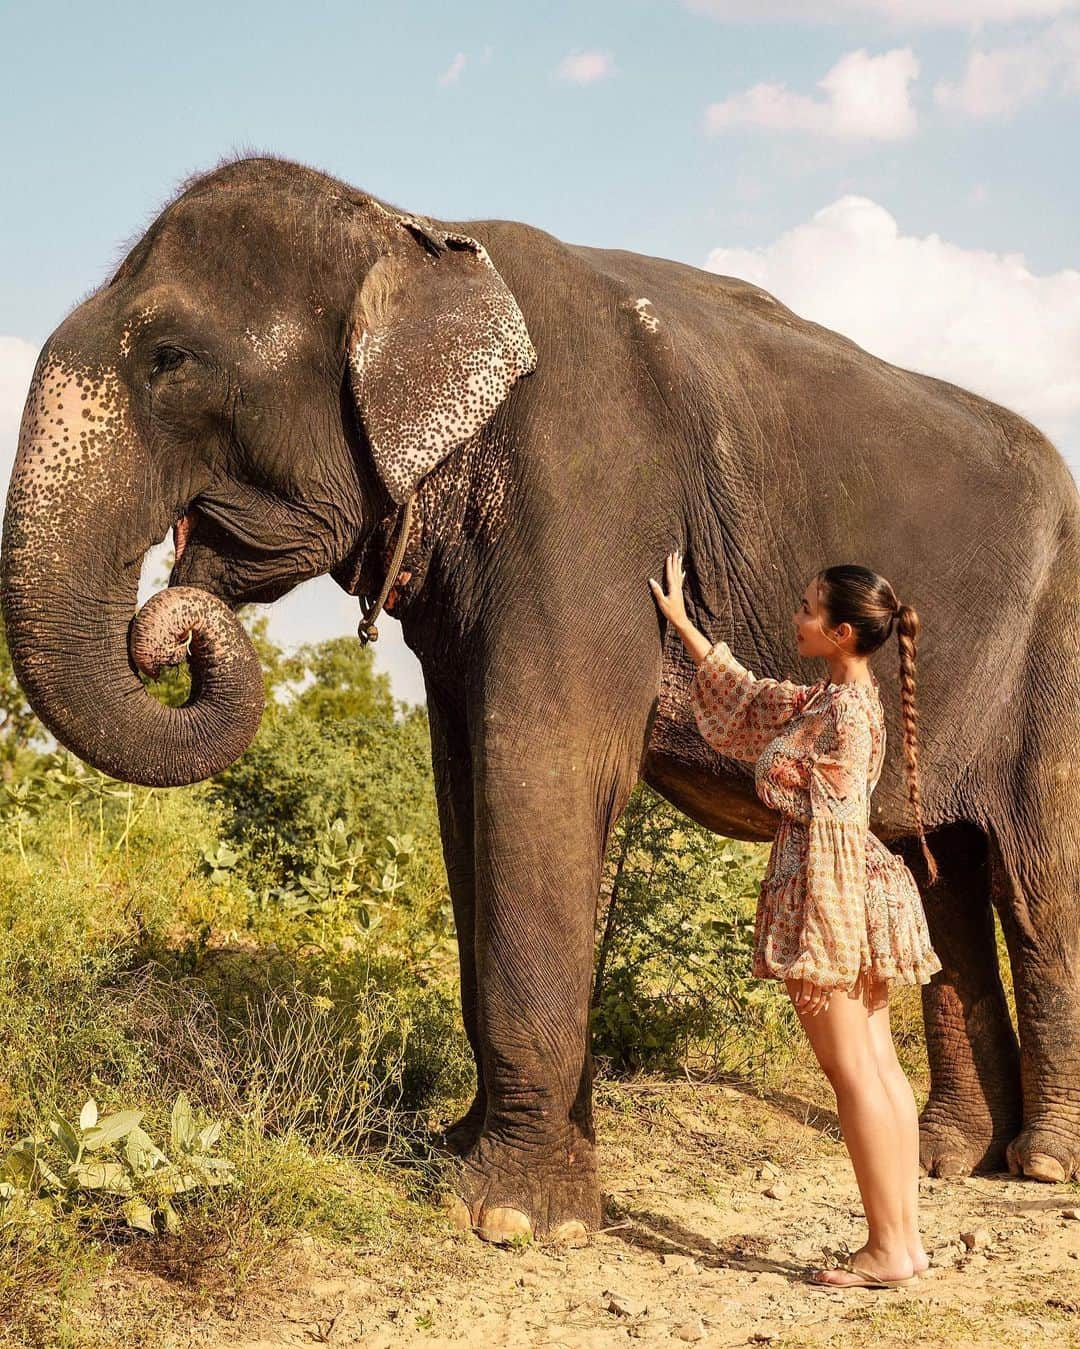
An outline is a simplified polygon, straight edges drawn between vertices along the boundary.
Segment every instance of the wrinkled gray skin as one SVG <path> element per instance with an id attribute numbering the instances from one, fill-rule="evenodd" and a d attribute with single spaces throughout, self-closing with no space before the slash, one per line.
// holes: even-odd
<path id="1" fill-rule="evenodd" d="M 414 220 L 350 187 L 283 160 L 241 160 L 198 179 L 160 215 L 109 283 L 71 313 L 45 345 L 34 379 L 9 494 L 2 549 L 2 605 L 16 671 L 35 709 L 60 740 L 113 775 L 173 785 L 214 773 L 244 748 L 258 720 L 258 674 L 231 610 L 328 571 L 351 593 L 377 594 L 391 552 L 396 506 L 416 488 L 414 523 L 392 605 L 425 673 L 444 849 L 460 941 L 463 1016 L 478 1068 L 475 1104 L 448 1133 L 460 1217 L 496 1240 L 522 1230 L 563 1235 L 600 1223 L 587 1026 L 598 881 L 608 833 L 639 776 L 707 827 L 741 839 L 769 840 L 777 821 L 755 796 L 750 770 L 718 757 L 697 734 L 687 700 L 692 668 L 646 586 L 674 545 L 685 550 L 690 617 L 760 674 L 816 679 L 794 650 L 790 620 L 808 575 L 852 559 L 885 573 L 924 621 L 918 691 L 924 816 L 943 879 L 923 896 L 943 970 L 923 993 L 934 1084 L 922 1120 L 923 1164 L 943 1176 L 1003 1165 L 1049 1181 L 1077 1174 L 1080 1154 L 1080 501 L 1061 456 L 1033 426 L 1007 410 L 944 382 L 888 365 L 743 281 L 628 252 L 571 246 L 520 222 Z M 876 659 L 893 749 L 873 802 L 875 830 L 925 876 L 912 836 L 901 748 L 896 660 L 891 646 Z M 181 549 L 169 585 L 128 635 L 143 554 L 175 524 Z M 159 708 L 135 673 L 181 657 L 189 633 L 198 693 L 185 709 Z M 1003 921 L 1018 999 L 1019 1047 L 996 966 L 991 904 Z"/>

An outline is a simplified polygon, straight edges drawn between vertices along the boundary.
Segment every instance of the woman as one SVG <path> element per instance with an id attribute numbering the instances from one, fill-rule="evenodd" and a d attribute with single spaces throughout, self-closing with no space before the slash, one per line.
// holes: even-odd
<path id="1" fill-rule="evenodd" d="M 756 918 L 753 977 L 782 979 L 836 1097 L 837 1112 L 863 1201 L 869 1238 L 848 1262 L 813 1274 L 813 1281 L 832 1287 L 893 1287 L 908 1283 L 929 1265 L 917 1222 L 919 1148 L 917 1107 L 892 1043 L 888 1007 L 889 983 L 924 984 L 942 965 L 931 946 L 920 897 L 907 865 L 869 831 L 869 800 L 884 763 L 885 729 L 877 679 L 869 670 L 869 658 L 897 628 L 909 793 L 931 884 L 938 870 L 925 841 L 918 786 L 914 696 L 917 613 L 898 601 L 888 580 L 859 565 L 831 566 L 810 580 L 794 618 L 798 653 L 827 660 L 830 675 L 808 686 L 756 676 L 738 662 L 725 642 L 710 643 L 689 620 L 684 607 L 682 554 L 673 551 L 666 560 L 667 592 L 649 577 L 658 606 L 680 634 L 696 666 L 690 699 L 699 731 L 714 750 L 754 766 L 756 794 L 781 816 L 762 883 Z"/>

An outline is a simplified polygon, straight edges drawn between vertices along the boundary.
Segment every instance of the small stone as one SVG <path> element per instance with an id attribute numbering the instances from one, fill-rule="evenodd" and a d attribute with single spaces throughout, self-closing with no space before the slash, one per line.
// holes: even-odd
<path id="1" fill-rule="evenodd" d="M 672 1253 L 663 1253 L 660 1258 L 664 1266 L 674 1272 L 692 1271 L 696 1265 L 695 1257 L 689 1255 Z"/>
<path id="2" fill-rule="evenodd" d="M 606 1289 L 600 1297 L 605 1309 L 618 1316 L 625 1317 L 637 1317 L 646 1315 L 649 1307 L 645 1302 L 622 1294 L 617 1294 Z"/>
<path id="3" fill-rule="evenodd" d="M 1061 1210 L 1061 1217 L 1066 1220 L 1071 1220 L 1075 1221 L 1080 1220 L 1080 1211 L 1075 1208 L 1067 1208 Z"/>
<path id="4" fill-rule="evenodd" d="M 991 1238 L 990 1232 L 984 1227 L 980 1227 L 973 1230 L 961 1233 L 961 1239 L 965 1246 L 970 1250 L 980 1249 L 989 1245 Z"/>
<path id="5" fill-rule="evenodd" d="M 675 1338 L 690 1343 L 694 1343 L 704 1338 L 704 1327 L 700 1317 L 696 1317 L 674 1328 L 672 1332 Z"/>
<path id="6" fill-rule="evenodd" d="M 775 1200 L 781 1200 L 787 1197 L 790 1192 L 789 1187 L 782 1181 L 778 1180 L 763 1191 L 765 1196 Z"/>
<path id="7" fill-rule="evenodd" d="M 775 1164 L 770 1161 L 766 1160 L 758 1167 L 758 1174 L 759 1178 L 772 1178 L 779 1177 L 781 1173 L 779 1168 Z"/>
<path id="8" fill-rule="evenodd" d="M 707 1135 L 711 1135 L 717 1132 L 716 1128 L 699 1115 L 687 1112 L 683 1112 L 679 1117 L 681 1123 L 692 1132 Z"/>

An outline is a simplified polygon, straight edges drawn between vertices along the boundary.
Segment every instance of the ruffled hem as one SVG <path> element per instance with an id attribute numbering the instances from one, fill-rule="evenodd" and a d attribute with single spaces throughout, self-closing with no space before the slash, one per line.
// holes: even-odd
<path id="1" fill-rule="evenodd" d="M 754 978 L 805 979 L 823 988 L 853 990 L 864 976 L 894 984 L 923 985 L 943 966 L 932 947 L 921 900 L 915 882 L 903 859 L 883 848 L 868 854 L 865 899 L 865 923 L 852 955 L 858 952 L 860 968 L 838 967 L 822 957 L 821 950 L 807 950 L 805 867 L 779 880 L 766 879 L 762 882 L 756 922 L 752 973 Z"/>
<path id="2" fill-rule="evenodd" d="M 890 959 L 875 959 L 861 966 L 859 973 L 855 976 L 840 973 L 831 968 L 825 968 L 815 964 L 812 958 L 804 953 L 788 963 L 776 964 L 760 953 L 756 953 L 753 961 L 752 974 L 754 978 L 791 979 L 806 979 L 816 986 L 839 991 L 852 991 L 867 974 L 872 980 L 915 986 L 928 983 L 934 974 L 943 967 L 935 952 L 931 950 L 915 965 L 904 964 Z"/>

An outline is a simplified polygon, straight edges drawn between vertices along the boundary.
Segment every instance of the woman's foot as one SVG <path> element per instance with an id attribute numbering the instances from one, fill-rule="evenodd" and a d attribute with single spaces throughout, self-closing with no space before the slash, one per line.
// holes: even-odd
<path id="1" fill-rule="evenodd" d="M 894 1280 L 910 1278 L 918 1271 L 905 1247 L 898 1253 L 871 1248 L 867 1243 L 848 1258 L 847 1263 L 881 1279 Z M 818 1269 L 812 1276 L 812 1282 L 828 1286 L 843 1287 L 861 1282 L 858 1276 L 841 1269 Z"/>

